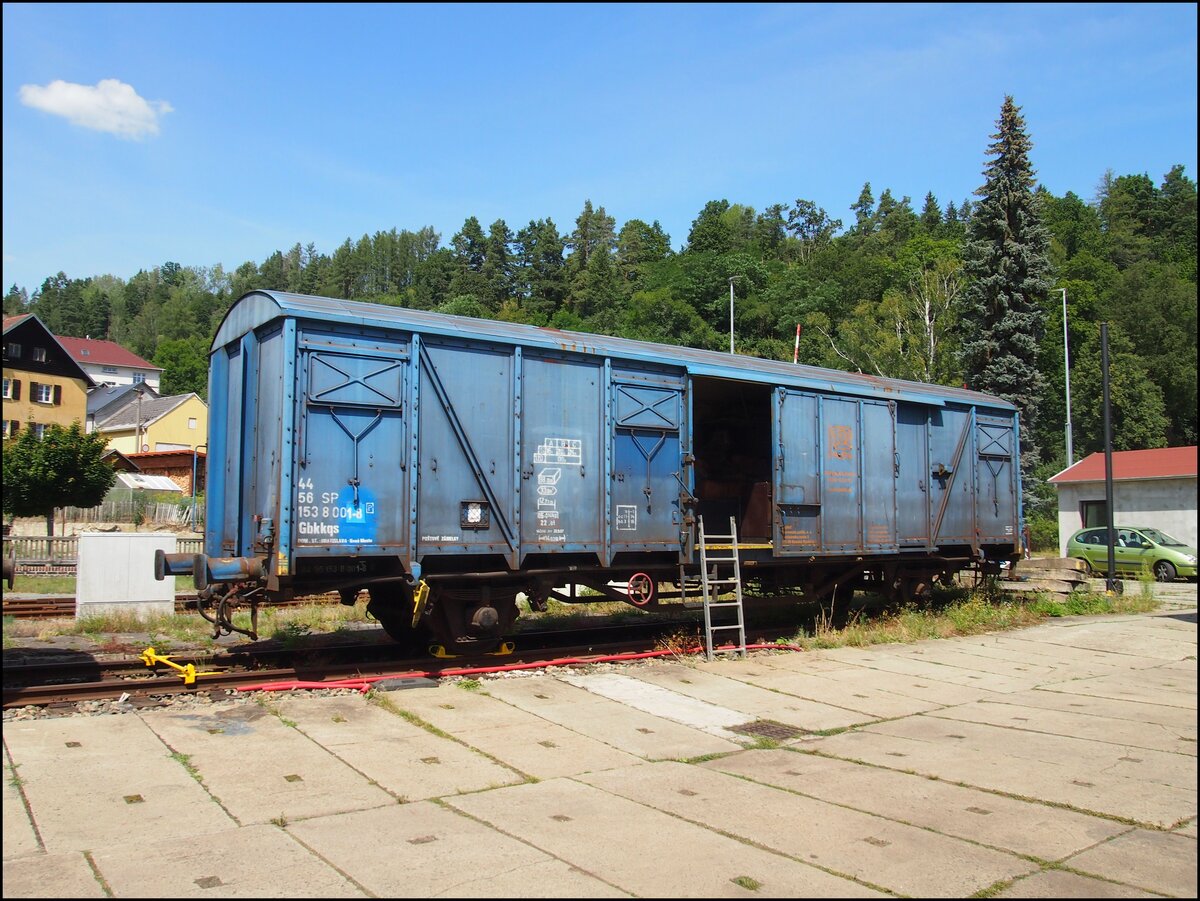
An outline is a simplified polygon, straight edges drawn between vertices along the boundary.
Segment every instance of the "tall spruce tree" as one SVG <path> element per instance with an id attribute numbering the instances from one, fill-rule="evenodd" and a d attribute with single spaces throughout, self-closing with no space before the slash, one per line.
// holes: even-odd
<path id="1" fill-rule="evenodd" d="M 1019 107 L 1007 95 L 988 154 L 993 158 L 984 169 L 986 183 L 974 193 L 980 198 L 972 207 L 964 250 L 964 272 L 970 281 L 964 293 L 961 315 L 963 368 L 969 387 L 997 395 L 1015 404 L 1020 411 L 1021 469 L 1029 477 L 1041 457 L 1032 428 L 1036 403 L 1043 389 L 1043 378 L 1037 367 L 1039 342 L 1044 330 L 1044 300 L 1050 287 L 1049 232 L 1043 225 L 1034 191 L 1035 179 L 1029 156 L 1031 145 Z"/>

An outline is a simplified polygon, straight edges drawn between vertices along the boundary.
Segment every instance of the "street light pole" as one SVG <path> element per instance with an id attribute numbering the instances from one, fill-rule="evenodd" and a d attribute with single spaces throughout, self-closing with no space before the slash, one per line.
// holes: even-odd
<path id="1" fill-rule="evenodd" d="M 1067 301 L 1067 288 L 1061 288 L 1063 303 L 1064 360 L 1066 415 L 1065 431 L 1066 437 L 1066 447 L 1067 467 L 1072 466 L 1074 462 L 1073 455 L 1072 423 L 1071 416 L 1070 383 L 1069 347 L 1068 338 Z"/>

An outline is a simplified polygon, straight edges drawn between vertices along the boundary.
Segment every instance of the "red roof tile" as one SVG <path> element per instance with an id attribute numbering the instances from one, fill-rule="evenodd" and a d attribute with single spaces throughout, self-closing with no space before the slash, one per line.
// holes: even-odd
<path id="1" fill-rule="evenodd" d="M 1113 480 L 1197 477 L 1197 446 L 1147 450 L 1112 452 Z M 1099 481 L 1105 480 L 1105 454 L 1096 452 L 1049 479 L 1052 484 Z"/>
<path id="2" fill-rule="evenodd" d="M 121 366 L 162 371 L 160 367 L 154 365 L 114 342 L 104 340 L 57 336 L 60 343 L 77 363 L 90 363 L 113 366 Z M 85 355 L 84 350 L 88 351 Z"/>

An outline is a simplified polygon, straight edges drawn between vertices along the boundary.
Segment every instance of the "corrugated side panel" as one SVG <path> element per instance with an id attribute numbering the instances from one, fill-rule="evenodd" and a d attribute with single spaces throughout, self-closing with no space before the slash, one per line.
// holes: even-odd
<path id="1" fill-rule="evenodd" d="M 988 416 L 981 413 L 976 418 L 976 520 L 979 538 L 982 543 L 1001 543 L 1015 540 L 1017 531 L 1018 507 L 1016 476 L 1019 466 L 1016 435 L 1012 418 Z"/>
<path id="2" fill-rule="evenodd" d="M 774 432 L 777 448 L 775 542 L 778 554 L 884 552 L 897 550 L 896 487 L 896 455 L 894 406 L 886 402 L 810 394 L 782 389 L 778 391 Z"/>
<path id="3" fill-rule="evenodd" d="M 677 550 L 680 544 L 681 524 L 680 494 L 684 469 L 681 438 L 687 431 L 683 376 L 668 371 L 613 366 L 611 393 L 612 414 L 611 545 L 612 551 Z"/>
<path id="4" fill-rule="evenodd" d="M 511 559 L 516 554 L 517 536 L 515 441 L 516 367 L 517 353 L 514 348 L 445 342 L 424 342 L 420 354 L 419 472 L 417 518 L 417 558 L 432 554 L 502 554 Z"/>
<path id="5" fill-rule="evenodd" d="M 930 411 L 930 479 L 934 545 L 973 545 L 975 541 L 975 493 L 973 433 L 974 409 L 948 406 Z"/>
<path id="6" fill-rule="evenodd" d="M 897 503 L 897 532 L 900 547 L 927 547 L 930 542 L 930 485 L 931 477 L 928 452 L 928 432 L 930 411 L 928 407 L 902 403 L 897 406 L 896 430 L 897 476 L 896 481 Z"/>
<path id="7" fill-rule="evenodd" d="M 521 541 L 523 555 L 546 552 L 593 552 L 604 557 L 606 532 L 605 411 L 606 380 L 604 360 L 524 354 L 521 402 Z"/>
<path id="8" fill-rule="evenodd" d="M 410 442 L 408 415 L 409 338 L 402 334 L 360 336 L 308 325 L 301 335 L 297 369 L 299 420 L 293 485 L 291 533 L 298 557 L 351 554 L 407 556 L 410 515 L 408 462 Z"/>

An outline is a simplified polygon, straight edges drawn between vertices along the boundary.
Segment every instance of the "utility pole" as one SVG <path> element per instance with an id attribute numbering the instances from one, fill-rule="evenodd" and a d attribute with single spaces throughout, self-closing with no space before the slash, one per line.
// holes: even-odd
<path id="1" fill-rule="evenodd" d="M 1070 373 L 1067 312 L 1067 288 L 1061 288 L 1063 304 L 1064 360 L 1066 415 L 1065 431 L 1066 435 L 1066 458 L 1067 468 L 1074 464 L 1073 454 L 1072 421 L 1071 412 L 1070 385 Z"/>

